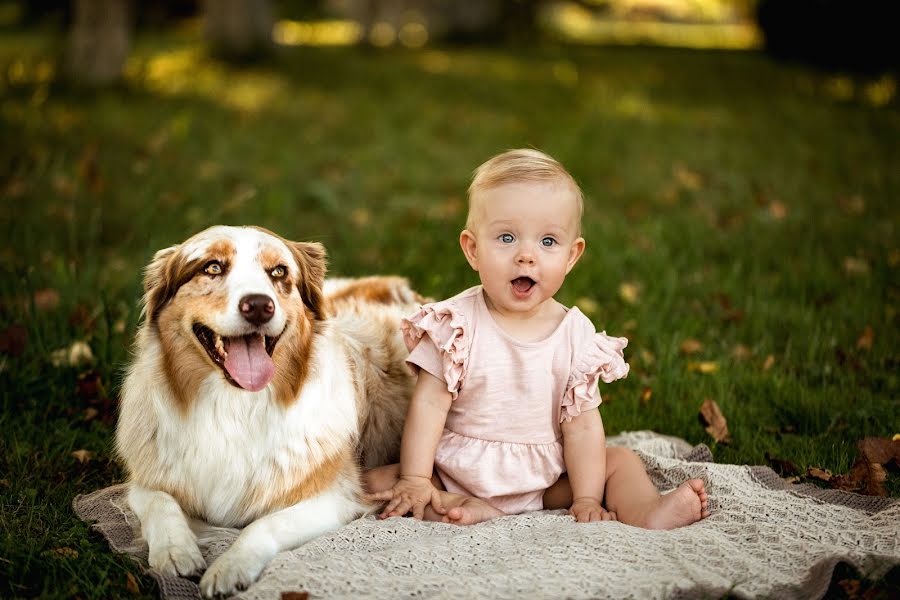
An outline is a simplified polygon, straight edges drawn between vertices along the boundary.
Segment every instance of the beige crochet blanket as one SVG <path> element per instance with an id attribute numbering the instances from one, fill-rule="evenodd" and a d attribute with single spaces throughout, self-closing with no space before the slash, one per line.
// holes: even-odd
<path id="1" fill-rule="evenodd" d="M 608 439 L 608 444 L 631 447 L 639 453 L 659 490 L 665 491 L 694 476 L 706 480 L 713 516 L 691 526 L 672 531 L 648 531 L 613 522 L 577 524 L 562 511 L 544 511 L 502 518 L 468 527 L 395 518 L 383 521 L 367 516 L 273 559 L 256 583 L 237 597 L 278 599 L 282 592 L 307 592 L 311 598 L 627 598 L 722 597 L 820 598 L 826 591 L 836 563 L 849 562 L 866 575 L 878 579 L 900 561 L 900 501 L 862 496 L 805 485 L 789 485 L 767 468 L 712 463 L 708 448 L 702 445 L 692 448 L 685 441 L 648 432 L 631 432 Z M 74 498 L 73 507 L 80 518 L 93 522 L 115 551 L 126 552 L 146 566 L 147 548 L 136 532 L 137 521 L 125 503 L 124 484 Z M 196 580 L 161 576 L 152 572 L 165 599 L 200 598 Z M 238 532 L 215 528 L 201 541 L 208 564 L 231 544 Z"/>

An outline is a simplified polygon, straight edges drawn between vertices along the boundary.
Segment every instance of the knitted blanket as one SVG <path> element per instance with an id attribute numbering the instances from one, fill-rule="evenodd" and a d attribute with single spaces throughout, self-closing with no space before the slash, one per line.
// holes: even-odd
<path id="1" fill-rule="evenodd" d="M 312 598 L 608 598 L 735 597 L 819 598 L 826 593 L 834 567 L 841 561 L 852 564 L 866 576 L 879 578 L 900 561 L 900 501 L 786 483 L 767 467 L 712 463 L 709 448 L 649 432 L 630 432 L 608 439 L 608 445 L 631 447 L 641 456 L 657 488 L 665 492 L 686 479 L 698 476 L 706 482 L 712 516 L 696 524 L 672 531 L 648 531 L 615 522 L 578 524 L 563 511 L 544 511 L 506 517 L 467 527 L 397 518 L 380 521 L 369 515 L 275 557 L 254 584 L 236 597 L 280 599 L 282 592 L 306 592 Z M 115 551 L 128 553 L 146 567 L 147 546 L 139 536 L 138 522 L 126 504 L 126 485 L 117 485 L 74 498 L 75 513 L 104 535 Z M 199 598 L 198 580 L 165 576 L 152 572 L 165 599 Z M 237 536 L 237 530 L 212 528 L 200 537 L 207 565 L 226 550 Z"/>

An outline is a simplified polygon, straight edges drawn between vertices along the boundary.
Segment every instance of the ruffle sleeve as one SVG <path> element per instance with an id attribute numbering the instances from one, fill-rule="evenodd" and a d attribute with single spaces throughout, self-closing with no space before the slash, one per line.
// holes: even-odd
<path id="1" fill-rule="evenodd" d="M 561 405 L 560 422 L 568 421 L 585 411 L 599 406 L 601 399 L 597 389 L 599 380 L 609 383 L 627 376 L 629 372 L 629 366 L 624 359 L 623 349 L 627 346 L 628 340 L 623 337 L 613 337 L 606 335 L 605 331 L 593 335 L 581 350 L 581 357 L 575 361 Z"/>
<path id="2" fill-rule="evenodd" d="M 470 335 L 468 321 L 465 316 L 453 303 L 445 301 L 426 305 L 411 317 L 402 320 L 401 329 L 405 344 L 411 352 L 408 362 L 432 372 L 427 364 L 419 364 L 428 361 L 427 356 L 438 353 L 441 373 L 431 373 L 436 376 L 443 377 L 454 401 L 458 395 L 458 391 L 465 378 L 469 353 Z M 430 344 L 434 350 L 419 347 L 424 344 Z M 418 360 L 417 355 L 421 356 L 424 360 Z"/>

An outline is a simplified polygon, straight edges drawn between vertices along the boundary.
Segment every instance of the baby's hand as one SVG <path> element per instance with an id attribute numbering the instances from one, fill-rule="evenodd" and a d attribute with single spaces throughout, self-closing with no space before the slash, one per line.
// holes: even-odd
<path id="1" fill-rule="evenodd" d="M 411 511 L 413 518 L 421 520 L 424 516 L 424 510 L 430 504 L 436 512 L 443 515 L 447 513 L 442 504 L 438 489 L 434 487 L 430 478 L 417 476 L 401 476 L 392 489 L 366 495 L 368 499 L 375 501 L 387 501 L 387 505 L 379 515 L 380 519 L 396 516 L 402 516 Z"/>
<path id="2" fill-rule="evenodd" d="M 613 521 L 617 520 L 615 513 L 607 511 L 602 507 L 598 499 L 590 497 L 583 497 L 575 499 L 568 513 L 576 518 L 576 522 L 609 521 Z"/>

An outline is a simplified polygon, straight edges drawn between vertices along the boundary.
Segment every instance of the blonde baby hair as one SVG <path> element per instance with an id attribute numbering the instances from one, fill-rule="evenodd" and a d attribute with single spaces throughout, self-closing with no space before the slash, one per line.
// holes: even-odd
<path id="1" fill-rule="evenodd" d="M 576 198 L 578 221 L 578 232 L 580 236 L 581 220 L 583 213 L 584 197 L 581 188 L 572 176 L 558 161 L 546 154 L 535 149 L 522 148 L 509 150 L 494 156 L 479 166 L 474 172 L 472 181 L 468 189 L 469 208 L 466 225 L 466 229 L 472 229 L 474 222 L 472 207 L 474 198 L 477 193 L 511 183 L 530 182 L 558 182 L 570 188 Z"/>

